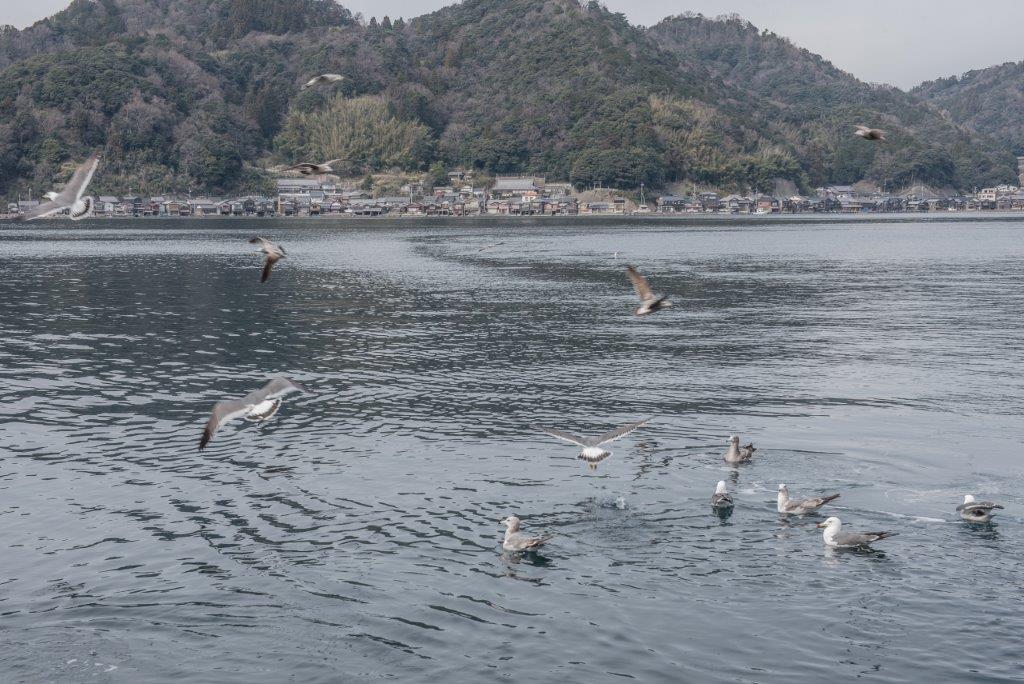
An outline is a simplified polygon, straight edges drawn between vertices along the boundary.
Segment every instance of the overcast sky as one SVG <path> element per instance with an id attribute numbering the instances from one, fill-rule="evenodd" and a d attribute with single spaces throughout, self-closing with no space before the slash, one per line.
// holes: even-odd
<path id="1" fill-rule="evenodd" d="M 1024 19 L 1024 0 L 986 0 L 978 4 L 957 0 L 744 0 L 605 0 L 607 7 L 625 13 L 634 24 L 652 25 L 665 16 L 690 10 L 710 16 L 736 12 L 761 28 L 767 28 L 822 56 L 864 80 L 892 84 L 906 88 L 925 80 L 1010 61 L 1024 61 L 1024 41 L 1020 40 Z M 341 3 L 350 9 L 368 16 L 412 17 L 452 3 L 441 0 L 348 0 Z M 0 24 L 12 24 L 20 28 L 55 12 L 69 4 L 69 0 L 0 0 Z"/>

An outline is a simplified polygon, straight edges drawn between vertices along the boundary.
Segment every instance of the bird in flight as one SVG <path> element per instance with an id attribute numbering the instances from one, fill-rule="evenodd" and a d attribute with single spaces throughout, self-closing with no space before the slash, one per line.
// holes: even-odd
<path id="1" fill-rule="evenodd" d="M 595 437 L 589 437 L 577 436 L 567 432 L 551 428 L 537 428 L 538 430 L 556 438 L 576 445 L 583 448 L 577 458 L 587 462 L 590 469 L 596 469 L 597 464 L 610 456 L 612 452 L 601 447 L 606 444 L 626 436 L 647 423 L 650 419 L 627 424 L 605 434 Z"/>
<path id="2" fill-rule="evenodd" d="M 319 164 L 306 162 L 294 165 L 283 169 L 282 171 L 297 171 L 303 175 L 322 175 L 334 172 L 332 165 L 343 160 L 339 159 L 333 159 Z"/>
<path id="3" fill-rule="evenodd" d="M 59 193 L 54 191 L 46 193 L 47 201 L 36 208 L 25 213 L 19 218 L 26 221 L 45 217 L 67 209 L 72 220 L 81 220 L 91 215 L 94 211 L 95 203 L 92 197 L 83 196 L 97 169 L 100 159 L 99 153 L 94 153 L 85 162 L 78 166 L 69 182 Z"/>
<path id="4" fill-rule="evenodd" d="M 317 86 L 339 82 L 343 80 L 344 76 L 334 73 L 325 73 L 312 78 L 301 87 L 301 92 Z"/>
<path id="5" fill-rule="evenodd" d="M 861 125 L 856 125 L 857 129 L 854 134 L 867 140 L 873 140 L 884 141 L 886 140 L 884 131 L 880 129 L 876 129 Z"/>
<path id="6" fill-rule="evenodd" d="M 198 447 L 200 451 L 204 449 L 217 431 L 223 424 L 240 417 L 251 422 L 263 423 L 277 413 L 282 402 L 282 397 L 291 392 L 306 392 L 304 387 L 287 378 L 280 377 L 273 379 L 260 389 L 252 392 L 240 399 L 230 399 L 217 402 L 214 406 L 209 420 L 204 430 Z"/>
<path id="7" fill-rule="evenodd" d="M 261 244 L 260 252 L 266 255 L 261 277 L 260 283 L 266 282 L 270 275 L 272 268 L 277 261 L 287 256 L 283 247 L 274 243 L 263 237 L 254 237 L 248 241 L 252 244 Z"/>
<path id="8" fill-rule="evenodd" d="M 668 307 L 672 306 L 672 303 L 667 299 L 667 295 L 658 295 L 654 293 L 645 277 L 633 266 L 629 265 L 627 268 L 627 274 L 633 286 L 636 293 L 640 300 L 640 304 L 635 311 L 636 316 L 642 316 L 647 315 Z"/>

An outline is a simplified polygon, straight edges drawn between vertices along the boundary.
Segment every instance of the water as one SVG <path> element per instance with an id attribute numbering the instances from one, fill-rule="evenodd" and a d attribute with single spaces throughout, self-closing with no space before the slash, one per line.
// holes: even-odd
<path id="1" fill-rule="evenodd" d="M 1024 679 L 1020 436 L 1024 430 L 1024 221 L 980 221 L 555 223 L 209 221 L 64 223 L 4 227 L 0 257 L 0 681 L 135 682 L 536 681 L 759 682 L 863 679 L 890 682 L 998 682 Z M 815 519 L 782 521 L 773 509 L 779 481 L 798 495 L 842 491 L 832 511 L 853 528 L 900 530 L 874 554 L 825 551 Z M 195 449 L 212 402 L 259 387 L 270 374 L 285 374 L 309 386 L 266 425 L 229 424 L 202 454 Z M 614 445 L 615 454 L 591 472 L 572 448 L 530 429 L 539 424 L 594 434 L 651 415 L 651 424 Z M 515 513 L 528 531 L 556 533 L 540 555 L 514 559 L 501 554 L 499 518 Z M 635 262 L 677 306 L 638 320 L 623 266 Z M 972 529 L 957 521 L 953 509 L 967 491 L 1007 505 L 992 527 Z M 290 255 L 260 287 L 258 258 L 244 241 L 255 233 L 277 238 Z M 759 445 L 755 463 L 730 472 L 719 458 L 732 432 Z M 725 522 L 712 515 L 708 498 L 721 478 L 736 492 L 736 512 Z"/>

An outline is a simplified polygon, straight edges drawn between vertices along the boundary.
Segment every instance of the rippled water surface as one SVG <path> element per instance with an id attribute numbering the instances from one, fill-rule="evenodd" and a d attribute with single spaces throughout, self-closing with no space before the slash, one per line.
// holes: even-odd
<path id="1" fill-rule="evenodd" d="M 849 223 L 487 222 L 153 221 L 6 225 L 0 233 L 0 681 L 137 682 L 544 681 L 747 682 L 865 680 L 893 682 L 1016 682 L 1024 677 L 1021 436 L 1024 431 L 1024 221 L 995 220 Z M 874 553 L 826 552 L 814 517 L 781 521 L 773 500 L 780 481 L 799 494 L 842 492 L 832 511 L 853 528 L 899 530 Z M 263 426 L 232 422 L 200 453 L 195 447 L 213 402 L 246 393 L 279 373 L 308 385 Z M 537 424 L 594 434 L 651 415 L 652 423 L 621 441 L 594 472 L 574 458 L 578 450 L 536 432 Z M 623 265 L 635 262 L 677 306 L 650 318 L 636 319 Z M 515 513 L 529 530 L 556 534 L 539 555 L 512 558 L 501 552 L 499 518 Z M 976 529 L 957 522 L 954 508 L 968 491 L 1006 504 L 994 525 Z M 259 258 L 245 240 L 267 234 L 289 250 L 268 283 L 259 286 Z M 730 471 L 720 457 L 732 432 L 759 445 L 755 463 Z M 736 491 L 736 511 L 727 521 L 712 515 L 708 499 L 720 478 Z"/>

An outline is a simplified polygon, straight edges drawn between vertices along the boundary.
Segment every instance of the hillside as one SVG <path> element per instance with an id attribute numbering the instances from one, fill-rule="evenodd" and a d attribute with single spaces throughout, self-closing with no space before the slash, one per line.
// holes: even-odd
<path id="1" fill-rule="evenodd" d="M 693 181 L 725 187 L 770 189 L 780 177 L 804 187 L 867 178 L 892 186 L 914 179 L 936 185 L 963 187 L 1013 178 L 1014 159 L 983 135 L 957 127 L 914 95 L 864 84 L 817 57 L 742 21 L 678 17 L 641 30 L 594 2 L 582 7 L 574 0 L 470 0 L 406 22 L 384 19 L 363 25 L 331 0 L 75 0 L 67 10 L 22 31 L 0 29 L 0 193 L 45 189 L 68 163 L 99 147 L 107 159 L 96 179 L 97 190 L 244 192 L 267 187 L 266 166 L 303 159 L 343 157 L 350 174 L 376 170 L 425 170 L 434 162 L 478 168 L 490 174 L 532 172 L 587 185 L 652 186 L 675 181 Z M 884 146 L 866 144 L 850 135 L 854 121 L 887 127 L 892 140 Z M 298 87 L 311 73 L 341 72 L 347 79 L 338 86 L 301 93 Z"/>
<path id="2" fill-rule="evenodd" d="M 960 77 L 953 76 L 923 83 L 912 91 L 914 95 L 926 100 L 946 113 L 953 120 L 960 122 L 973 131 L 987 135 L 1002 141 L 1016 155 L 1024 155 L 1024 62 L 1009 63 L 969 72 Z"/>

